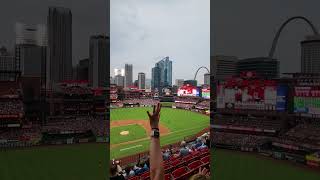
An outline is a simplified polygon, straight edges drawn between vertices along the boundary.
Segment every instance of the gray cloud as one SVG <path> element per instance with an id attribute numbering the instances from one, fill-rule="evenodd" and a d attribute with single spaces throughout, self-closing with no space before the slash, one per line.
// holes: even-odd
<path id="1" fill-rule="evenodd" d="M 73 58 L 75 62 L 79 59 L 88 57 L 89 52 L 89 39 L 90 35 L 101 34 L 106 34 L 109 29 L 108 7 L 106 0 L 5 0 L 5 2 L 1 1 L 0 12 L 0 20 L 1 24 L 0 35 L 0 45 L 5 45 L 12 49 L 15 41 L 15 37 L 14 26 L 15 22 L 21 22 L 35 24 L 45 24 L 47 20 L 48 6 L 61 6 L 70 8 L 73 15 Z"/>
<path id="2" fill-rule="evenodd" d="M 161 57 L 168 56 L 173 60 L 173 81 L 178 78 L 189 79 L 193 79 L 195 72 L 199 66 L 204 66 L 209 67 L 210 45 L 210 11 L 209 0 L 165 0 L 161 1 L 151 0 L 141 0 L 137 1 L 127 0 L 111 0 L 111 32 L 111 68 L 123 68 L 125 63 L 133 63 L 134 77 L 136 80 L 138 72 L 145 72 L 150 79 L 151 74 L 151 69 L 154 65 Z M 204 71 L 201 71 L 198 76 L 199 81 L 203 83 L 203 77 Z"/>
<path id="3" fill-rule="evenodd" d="M 290 17 L 295 16 L 304 16 L 311 20 L 315 25 L 316 27 L 320 28 L 320 21 L 319 8 L 320 2 L 316 0 L 300 1 L 302 0 L 266 0 L 262 1 L 250 0 L 234 1 L 236 0 L 215 0 L 211 5 L 212 24 L 211 33 L 212 46 L 211 47 L 211 54 L 215 55 L 219 54 L 228 55 L 234 55 L 241 58 L 261 56 L 267 56 L 270 49 L 273 38 L 276 32 L 283 22 Z M 300 72 L 300 41 L 303 40 L 305 35 L 310 35 L 312 32 L 308 26 L 304 22 L 298 21 L 297 22 L 289 24 L 284 30 L 278 44 L 275 55 L 281 63 L 281 72 Z"/>

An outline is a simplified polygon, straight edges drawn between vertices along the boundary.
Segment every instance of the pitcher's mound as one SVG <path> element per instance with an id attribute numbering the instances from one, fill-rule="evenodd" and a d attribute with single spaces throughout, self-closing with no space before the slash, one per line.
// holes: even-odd
<path id="1" fill-rule="evenodd" d="M 122 131 L 121 130 L 120 135 L 128 135 L 129 133 L 129 131 Z"/>

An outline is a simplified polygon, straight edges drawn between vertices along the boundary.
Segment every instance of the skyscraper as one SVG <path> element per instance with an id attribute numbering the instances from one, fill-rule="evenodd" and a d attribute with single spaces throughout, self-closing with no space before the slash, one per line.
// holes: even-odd
<path id="1" fill-rule="evenodd" d="M 114 79 L 116 85 L 122 87 L 124 87 L 125 81 L 125 77 L 120 75 L 116 75 Z"/>
<path id="2" fill-rule="evenodd" d="M 0 81 L 13 81 L 15 80 L 17 75 L 15 72 L 16 71 L 15 66 L 15 60 L 14 56 L 7 52 L 7 50 L 5 47 L 1 47 L 0 50 Z"/>
<path id="3" fill-rule="evenodd" d="M 206 85 L 210 85 L 210 74 L 209 73 L 205 73 L 204 76 L 204 84 Z"/>
<path id="4" fill-rule="evenodd" d="M 233 56 L 223 56 L 219 55 L 221 56 L 211 56 L 210 70 L 212 74 L 210 75 L 214 77 L 214 79 L 220 80 L 224 80 L 233 76 L 236 75 L 237 71 L 237 64 L 238 60 L 237 57 Z M 213 78 L 212 79 L 213 81 Z"/>
<path id="5" fill-rule="evenodd" d="M 59 7 L 50 7 L 47 21 L 48 31 L 48 50 L 47 69 L 46 67 L 47 73 L 47 84 L 51 85 L 52 84 L 62 82 L 60 81 L 71 79 L 72 75 L 72 14 L 70 9 Z"/>
<path id="6" fill-rule="evenodd" d="M 139 74 L 138 72 L 138 85 L 139 89 L 146 89 L 146 84 L 145 73 L 140 72 Z"/>
<path id="7" fill-rule="evenodd" d="M 157 67 L 152 68 L 152 73 L 151 86 L 153 90 L 157 90 L 159 91 L 161 90 L 160 86 L 161 76 L 161 71 L 160 67 L 155 66 Z"/>
<path id="8" fill-rule="evenodd" d="M 20 23 L 16 23 L 15 27 L 16 37 L 15 46 L 15 50 L 16 70 L 21 71 L 21 75 L 24 76 L 42 77 L 41 79 L 43 83 L 45 79 L 45 71 L 46 71 L 45 67 L 47 56 L 47 30 L 46 26 L 41 24 L 35 25 L 26 24 Z"/>
<path id="9" fill-rule="evenodd" d="M 107 84 L 106 84 L 109 80 L 109 76 L 107 74 L 108 62 L 107 62 L 109 55 L 108 50 L 110 46 L 110 44 L 109 37 L 102 35 L 98 35 L 96 36 L 92 36 L 90 37 L 89 48 L 89 52 L 90 56 L 89 61 L 89 84 L 93 87 L 106 87 Z"/>
<path id="10" fill-rule="evenodd" d="M 175 84 L 178 88 L 179 87 L 183 86 L 184 82 L 184 79 L 177 79 L 175 80 Z"/>
<path id="11" fill-rule="evenodd" d="M 172 86 L 172 61 L 168 58 L 170 57 L 165 57 L 165 58 L 156 63 L 154 68 L 152 70 L 152 85 L 153 89 L 156 88 L 160 91 L 163 88 L 168 86 Z"/>
<path id="12" fill-rule="evenodd" d="M 133 82 L 133 68 L 132 64 L 125 64 L 125 87 L 131 86 Z"/>
<path id="13" fill-rule="evenodd" d="M 319 73 L 320 71 L 320 36 L 307 36 L 305 40 L 301 42 L 301 72 L 304 73 Z"/>

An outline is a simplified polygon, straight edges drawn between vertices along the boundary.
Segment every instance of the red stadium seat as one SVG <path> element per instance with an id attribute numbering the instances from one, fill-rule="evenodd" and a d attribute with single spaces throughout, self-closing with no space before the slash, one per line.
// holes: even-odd
<path id="1" fill-rule="evenodd" d="M 187 171 L 185 167 L 181 167 L 177 169 L 172 172 L 173 177 L 176 179 L 182 177 L 185 173 L 186 175 Z"/>
<path id="2" fill-rule="evenodd" d="M 169 171 L 171 169 L 171 165 L 168 163 L 167 163 L 163 165 L 165 171 Z"/>
<path id="3" fill-rule="evenodd" d="M 171 175 L 169 174 L 165 174 L 165 178 L 163 179 L 168 180 L 172 179 L 171 178 Z"/>
<path id="4" fill-rule="evenodd" d="M 202 158 L 201 161 L 202 163 L 206 164 L 210 162 L 210 156 L 206 156 Z"/>
<path id="5" fill-rule="evenodd" d="M 202 162 L 198 160 L 196 161 L 195 161 L 189 164 L 188 167 L 190 171 L 192 171 L 199 168 L 200 166 L 201 168 Z"/>
<path id="6" fill-rule="evenodd" d="M 151 179 L 150 178 L 150 172 L 148 172 L 150 171 L 146 172 L 141 175 L 140 176 L 141 180 Z"/>
<path id="7" fill-rule="evenodd" d="M 185 162 L 181 159 L 178 159 L 176 160 L 172 162 L 171 161 L 171 166 L 177 168 L 182 166 Z"/>
<path id="8" fill-rule="evenodd" d="M 188 155 L 182 159 L 186 162 L 189 162 L 192 158 L 193 160 L 193 157 L 191 153 L 190 155 Z"/>

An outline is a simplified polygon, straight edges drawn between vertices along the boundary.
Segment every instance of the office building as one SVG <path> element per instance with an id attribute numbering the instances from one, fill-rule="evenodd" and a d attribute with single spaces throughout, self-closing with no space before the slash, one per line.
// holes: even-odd
<path id="1" fill-rule="evenodd" d="M 319 73 L 320 71 L 320 37 L 319 35 L 317 36 L 307 36 L 305 40 L 301 42 L 301 72 L 304 73 Z"/>
<path id="2" fill-rule="evenodd" d="M 204 76 L 204 84 L 206 85 L 210 85 L 210 73 L 205 73 Z"/>
<path id="3" fill-rule="evenodd" d="M 213 79 L 220 80 L 224 80 L 233 76 L 237 74 L 237 61 L 238 61 L 237 57 L 233 56 L 224 56 L 221 55 L 217 56 L 211 56 L 211 61 L 210 65 L 211 77 L 212 81 Z"/>
<path id="4" fill-rule="evenodd" d="M 107 72 L 109 54 L 107 50 L 110 46 L 110 42 L 109 37 L 102 35 L 98 35 L 96 36 L 92 36 L 91 35 L 89 44 L 90 48 L 89 53 L 89 85 L 93 87 L 106 87 L 107 83 L 108 79 L 109 80 Z"/>
<path id="5" fill-rule="evenodd" d="M 125 83 L 125 77 L 120 75 L 116 75 L 114 78 L 114 82 L 117 86 L 122 87 L 124 87 Z"/>
<path id="6" fill-rule="evenodd" d="M 175 84 L 178 88 L 179 87 L 183 86 L 184 82 L 184 79 L 177 79 L 175 80 Z"/>
<path id="7" fill-rule="evenodd" d="M 47 20 L 48 40 L 48 57 L 46 66 L 47 74 L 47 83 L 50 87 L 53 84 L 58 83 L 65 80 L 70 80 L 72 75 L 72 14 L 70 9 L 59 7 L 50 7 L 48 16 Z"/>
<path id="8" fill-rule="evenodd" d="M 161 89 L 165 87 L 172 86 L 172 61 L 168 58 L 170 57 L 166 57 L 164 58 L 155 64 L 155 66 L 152 70 L 152 85 L 153 89 L 158 89 L 160 93 L 161 91 Z"/>
<path id="9" fill-rule="evenodd" d="M 132 85 L 133 81 L 133 68 L 132 64 L 125 64 L 125 87 L 128 87 Z"/>
<path id="10" fill-rule="evenodd" d="M 146 89 L 146 80 L 145 73 L 140 72 L 139 74 L 138 72 L 138 88 L 141 89 Z"/>
<path id="11" fill-rule="evenodd" d="M 0 81 L 12 81 L 16 80 L 17 75 L 15 65 L 15 57 L 9 53 L 5 47 L 1 47 L 0 50 Z"/>
<path id="12" fill-rule="evenodd" d="M 243 59 L 238 61 L 237 69 L 237 73 L 239 76 L 241 72 L 254 72 L 256 73 L 258 77 L 267 79 L 278 78 L 279 78 L 279 61 L 278 61 L 275 59 L 270 59 L 267 57 L 255 57 L 257 58 L 253 58 Z"/>

